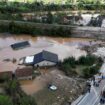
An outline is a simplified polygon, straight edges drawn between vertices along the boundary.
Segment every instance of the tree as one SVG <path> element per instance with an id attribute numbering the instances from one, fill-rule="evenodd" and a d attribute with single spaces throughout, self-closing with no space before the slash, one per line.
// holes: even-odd
<path id="1" fill-rule="evenodd" d="M 25 97 L 20 97 L 20 101 L 19 99 L 20 103 L 19 101 L 20 105 L 37 105 L 35 101 L 36 100 L 29 96 L 23 96 Z"/>
<path id="2" fill-rule="evenodd" d="M 70 57 L 66 59 L 64 59 L 64 61 L 59 63 L 59 65 L 60 69 L 64 71 L 66 75 L 69 75 L 67 76 L 72 75 L 76 75 L 77 73 L 74 69 L 76 66 L 76 61 L 74 57 Z"/>
<path id="3" fill-rule="evenodd" d="M 79 9 L 83 9 L 84 8 L 84 4 L 85 4 L 84 0 L 82 0 L 78 2 L 78 7 Z"/>
<path id="4" fill-rule="evenodd" d="M 96 56 L 92 55 L 88 55 L 86 56 L 81 56 L 78 61 L 79 64 L 82 65 L 90 65 L 90 66 L 94 64 L 98 59 Z"/>
<path id="5" fill-rule="evenodd" d="M 66 59 L 64 59 L 63 64 L 68 64 L 73 68 L 75 68 L 76 61 L 74 57 L 70 57 Z"/>
<path id="6" fill-rule="evenodd" d="M 83 76 L 85 78 L 89 78 L 90 76 L 90 69 L 88 67 L 82 70 Z"/>
<path id="7" fill-rule="evenodd" d="M 76 75 L 78 73 L 76 71 L 72 69 L 71 64 L 70 66 L 67 62 L 65 65 L 64 63 L 61 67 L 61 68 L 65 73 L 65 74 L 69 76 L 72 75 Z"/>
<path id="8" fill-rule="evenodd" d="M 47 23 L 51 24 L 52 22 L 53 24 L 53 16 L 51 12 L 48 12 L 47 17 Z"/>
<path id="9" fill-rule="evenodd" d="M 89 78 L 98 73 L 100 66 L 96 65 L 95 66 L 87 67 L 86 68 L 82 70 L 83 76 L 85 78 Z"/>
<path id="10" fill-rule="evenodd" d="M 98 11 L 98 9 L 101 13 L 102 7 L 102 5 L 100 0 L 96 0 L 95 5 L 95 10 Z"/>
<path id="11" fill-rule="evenodd" d="M 14 96 L 16 95 L 18 89 L 18 85 L 16 80 L 10 80 L 6 82 L 5 85 L 5 89 L 9 95 Z"/>
<path id="12" fill-rule="evenodd" d="M 10 98 L 8 97 L 10 96 L 0 95 L 0 105 L 13 105 L 13 104 Z"/>
<path id="13" fill-rule="evenodd" d="M 73 0 L 67 0 L 67 2 L 65 3 L 69 4 L 73 4 L 74 3 Z"/>

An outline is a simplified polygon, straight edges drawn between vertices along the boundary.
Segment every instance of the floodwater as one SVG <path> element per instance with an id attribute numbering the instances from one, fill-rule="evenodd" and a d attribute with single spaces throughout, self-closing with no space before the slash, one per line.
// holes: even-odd
<path id="1" fill-rule="evenodd" d="M 43 37 L 33 37 L 26 35 L 0 35 L 0 71 L 6 71 L 8 70 L 13 71 L 19 66 L 18 64 L 18 60 L 23 57 L 36 54 L 44 50 L 52 52 L 58 54 L 59 60 L 63 60 L 63 59 L 68 57 L 73 56 L 77 59 L 78 57 L 82 55 L 86 55 L 86 52 L 82 50 L 81 50 L 78 48 L 84 45 L 88 45 L 91 43 L 89 42 L 97 43 L 92 39 L 75 38 L 59 38 Z M 23 48 L 25 49 L 16 50 L 16 51 L 11 48 L 10 45 L 14 43 L 25 41 L 28 40 L 31 45 L 31 47 Z M 5 59 L 10 59 L 12 61 L 13 58 L 17 59 L 17 63 L 7 62 L 3 60 Z"/>
<path id="2" fill-rule="evenodd" d="M 23 57 L 36 54 L 42 51 L 43 50 L 45 50 L 58 54 L 59 60 L 62 60 L 68 57 L 73 56 L 77 59 L 78 57 L 82 55 L 86 55 L 86 52 L 82 50 L 81 50 L 78 48 L 84 45 L 89 45 L 91 41 L 95 43 L 93 39 L 89 39 L 75 38 L 60 38 L 42 37 L 33 37 L 25 35 L 12 35 L 11 37 L 11 35 L 4 37 L 4 35 L 0 35 L 0 72 L 3 71 L 15 71 L 17 67 L 21 67 L 18 64 L 19 59 Z M 45 80 L 44 78 L 40 79 L 41 78 L 37 78 L 32 81 L 25 81 L 21 82 L 22 89 L 28 94 L 33 94 L 31 93 L 36 92 L 43 88 L 45 85 Z M 17 42 L 26 41 L 27 39 L 31 45 L 31 47 L 29 47 L 22 49 L 14 51 L 10 46 L 12 44 Z M 16 58 L 17 60 L 17 62 L 13 64 L 11 61 L 4 61 L 4 59 L 8 59 L 13 60 L 11 59 Z"/>

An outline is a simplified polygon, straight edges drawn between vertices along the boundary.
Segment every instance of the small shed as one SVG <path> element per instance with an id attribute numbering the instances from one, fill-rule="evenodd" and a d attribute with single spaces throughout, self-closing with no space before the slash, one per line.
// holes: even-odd
<path id="1" fill-rule="evenodd" d="M 28 41 L 25 41 L 17 43 L 11 45 L 11 47 L 13 50 L 17 50 L 25 48 L 30 46 L 30 43 Z"/>

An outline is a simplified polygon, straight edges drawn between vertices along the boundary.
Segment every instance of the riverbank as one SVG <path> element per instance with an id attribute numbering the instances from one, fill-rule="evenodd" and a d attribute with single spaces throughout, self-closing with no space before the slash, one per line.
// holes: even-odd
<path id="1" fill-rule="evenodd" d="M 4 20 L 0 20 L 0 32 L 4 33 L 7 32 L 14 34 L 29 34 L 29 35 L 34 37 L 37 36 L 44 36 L 59 37 L 67 37 L 82 38 L 88 38 L 99 39 L 104 40 L 105 38 L 105 30 L 104 30 L 105 28 L 95 27 L 90 27 L 84 26 L 86 27 L 74 26 L 66 25 L 50 24 L 45 24 L 37 23 L 29 22 L 17 21 L 11 22 L 13 21 Z"/>
<path id="2" fill-rule="evenodd" d="M 71 35 L 72 28 L 69 26 L 69 28 L 65 27 L 62 25 L 57 25 L 45 24 L 37 23 L 29 22 L 19 21 L 15 21 L 1 20 L 0 23 L 0 32 L 8 32 L 14 34 L 28 34 L 34 37 L 37 36 L 42 36 L 47 35 L 45 36 L 60 37 L 70 37 Z"/>

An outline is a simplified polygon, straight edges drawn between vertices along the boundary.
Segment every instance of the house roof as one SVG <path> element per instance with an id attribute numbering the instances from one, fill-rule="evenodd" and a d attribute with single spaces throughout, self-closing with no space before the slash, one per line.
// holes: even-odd
<path id="1" fill-rule="evenodd" d="M 34 64 L 36 64 L 40 62 L 45 60 L 57 63 L 58 61 L 58 55 L 47 51 L 43 51 L 35 55 L 34 60 Z"/>
<path id="2" fill-rule="evenodd" d="M 12 49 L 16 50 L 19 49 L 30 46 L 30 43 L 28 41 L 24 41 L 22 42 L 16 43 L 11 45 Z"/>
<path id="3" fill-rule="evenodd" d="M 32 63 L 34 60 L 34 56 L 27 56 L 25 59 L 25 63 Z"/>
<path id="4" fill-rule="evenodd" d="M 28 68 L 24 67 L 25 68 L 20 68 L 22 69 L 18 68 L 16 69 L 15 74 L 17 78 L 21 77 L 25 77 L 32 76 L 33 72 L 33 69 L 32 68 Z"/>

